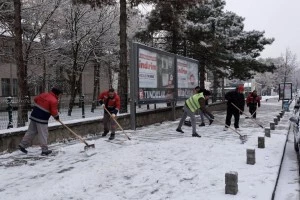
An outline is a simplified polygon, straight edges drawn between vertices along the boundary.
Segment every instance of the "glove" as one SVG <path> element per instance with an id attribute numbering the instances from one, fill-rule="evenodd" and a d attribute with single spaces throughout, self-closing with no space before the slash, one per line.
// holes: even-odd
<path id="1" fill-rule="evenodd" d="M 240 113 L 238 114 L 242 115 L 244 113 L 240 111 Z"/>
<path id="2" fill-rule="evenodd" d="M 103 105 L 103 100 L 99 100 L 98 102 L 100 106 Z"/>
<path id="3" fill-rule="evenodd" d="M 59 115 L 58 115 L 53 118 L 57 121 L 59 120 Z"/>
<path id="4" fill-rule="evenodd" d="M 114 114 L 112 114 L 111 117 L 114 118 L 117 116 Z"/>
<path id="5" fill-rule="evenodd" d="M 115 108 L 111 113 L 116 115 L 118 112 L 117 108 L 116 110 Z"/>
<path id="6" fill-rule="evenodd" d="M 105 104 L 103 104 L 101 105 L 103 109 L 105 108 Z"/>

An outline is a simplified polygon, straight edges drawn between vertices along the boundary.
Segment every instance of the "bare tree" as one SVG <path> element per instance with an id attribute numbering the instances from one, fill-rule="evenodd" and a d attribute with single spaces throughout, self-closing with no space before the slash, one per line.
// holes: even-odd
<path id="1" fill-rule="evenodd" d="M 103 39 L 107 39 L 110 37 L 117 37 L 117 33 L 110 32 L 114 24 L 117 20 L 118 13 L 115 12 L 116 8 L 112 6 L 106 6 L 99 9 L 94 9 L 89 6 L 80 4 L 71 4 L 70 2 L 60 10 L 61 15 L 57 16 L 57 20 L 63 21 L 60 28 L 58 35 L 53 41 L 54 44 L 61 47 L 56 53 L 54 65 L 64 68 L 63 79 L 69 83 L 70 96 L 68 114 L 70 116 L 74 105 L 76 96 L 81 93 L 82 78 L 82 74 L 87 65 L 90 64 L 94 66 L 99 64 L 95 59 L 95 55 L 100 56 L 107 53 L 112 46 L 104 44 L 109 44 Z M 61 20 L 62 17 L 65 20 Z"/>
<path id="2" fill-rule="evenodd" d="M 18 83 L 19 87 L 18 97 L 20 101 L 20 103 L 18 109 L 18 127 L 26 125 L 24 119 L 27 119 L 26 101 L 25 101 L 28 90 L 26 72 L 26 68 L 24 64 L 23 55 L 23 47 L 22 36 L 21 15 L 21 1 L 19 0 L 14 0 L 14 24 L 15 46 L 15 57 L 17 68 Z"/>

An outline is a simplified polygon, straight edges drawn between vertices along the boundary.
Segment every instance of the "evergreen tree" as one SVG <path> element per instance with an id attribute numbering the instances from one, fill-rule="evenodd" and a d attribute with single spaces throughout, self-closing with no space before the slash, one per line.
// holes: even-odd
<path id="1" fill-rule="evenodd" d="M 193 6 L 196 4 L 197 0 L 184 1 L 180 0 L 175 0 L 171 1 L 157 1 L 154 8 L 151 12 L 148 18 L 149 23 L 146 30 L 137 33 L 136 38 L 143 42 L 155 47 L 160 48 L 172 53 L 185 55 L 185 30 L 184 28 L 186 20 L 186 12 L 188 8 Z"/>
<path id="2" fill-rule="evenodd" d="M 223 12 L 225 2 L 221 0 L 214 0 L 203 4 L 199 4 L 192 9 L 190 9 L 187 18 L 187 39 L 190 43 L 191 53 L 198 58 L 201 63 L 210 70 L 215 71 L 220 77 L 224 76 L 230 78 L 238 78 L 244 80 L 251 78 L 255 72 L 260 72 L 271 71 L 275 67 L 258 62 L 256 59 L 267 44 L 272 44 L 273 39 L 264 38 L 264 32 L 256 31 L 244 31 L 243 18 L 231 12 Z"/>

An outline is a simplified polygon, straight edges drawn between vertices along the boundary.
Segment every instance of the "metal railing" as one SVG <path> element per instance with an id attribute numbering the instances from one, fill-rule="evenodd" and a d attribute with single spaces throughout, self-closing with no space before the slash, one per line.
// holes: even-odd
<path id="1" fill-rule="evenodd" d="M 69 99 L 63 99 L 59 101 L 59 105 L 58 107 L 59 111 L 60 119 L 64 121 L 67 120 L 71 120 L 80 119 L 88 117 L 99 117 L 103 115 L 103 109 L 97 109 L 97 101 L 93 101 L 91 98 L 87 98 L 83 95 L 76 98 L 71 112 L 67 112 L 70 110 L 69 105 Z M 17 123 L 18 123 L 18 107 L 20 106 L 20 102 L 16 98 L 8 97 L 0 101 L 0 130 L 13 128 L 20 127 Z M 20 118 L 21 124 L 28 125 L 30 114 L 32 110 L 33 106 L 33 102 L 30 102 L 28 107 L 26 108 L 29 116 L 25 119 Z M 51 116 L 48 123 L 55 122 L 55 121 Z"/>
<path id="2" fill-rule="evenodd" d="M 99 119 L 103 117 L 103 110 L 101 106 L 98 106 L 97 100 L 93 100 L 92 97 L 82 95 L 82 96 L 76 98 L 72 110 L 71 115 L 69 115 L 69 108 L 70 100 L 66 97 L 59 100 L 58 111 L 59 109 L 60 120 L 62 121 L 77 120 L 85 118 L 99 118 Z M 8 97 L 0 99 L 0 130 L 21 127 L 23 127 L 19 125 L 18 127 L 18 108 L 21 103 L 17 98 Z M 153 104 L 137 105 L 136 113 L 137 112 L 167 107 L 167 103 L 159 103 L 157 104 Z M 34 104 L 32 100 L 27 99 L 27 101 L 30 106 L 26 106 L 28 117 L 24 119 L 19 119 L 20 124 L 25 124 L 26 127 L 29 123 L 29 118 Z M 54 118 L 50 116 L 49 123 L 56 122 Z M 176 105 L 182 105 L 185 103 L 180 101 Z M 130 106 L 128 104 L 128 111 L 130 110 Z"/>

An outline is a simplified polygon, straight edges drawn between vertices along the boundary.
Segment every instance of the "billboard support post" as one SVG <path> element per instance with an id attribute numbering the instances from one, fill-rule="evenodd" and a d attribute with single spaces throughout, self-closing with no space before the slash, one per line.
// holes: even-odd
<path id="1" fill-rule="evenodd" d="M 130 104 L 130 120 L 131 128 L 132 130 L 136 130 L 136 92 L 137 94 L 136 85 L 137 80 L 136 73 L 137 59 L 137 51 L 136 44 L 132 42 L 131 45 L 131 54 L 130 73 L 130 95 L 131 99 Z"/>

